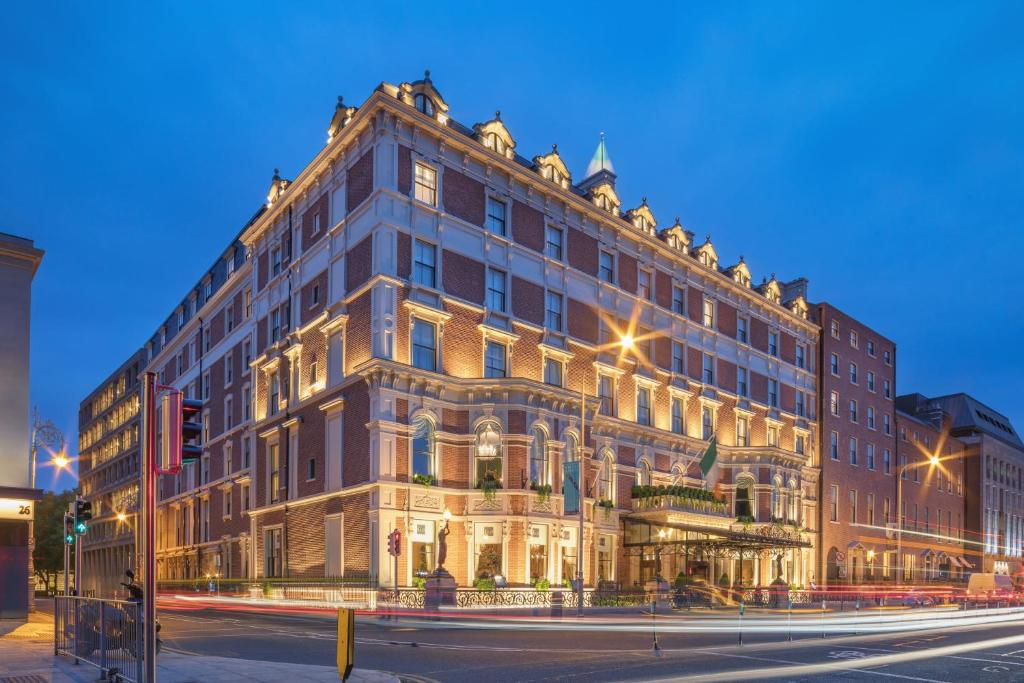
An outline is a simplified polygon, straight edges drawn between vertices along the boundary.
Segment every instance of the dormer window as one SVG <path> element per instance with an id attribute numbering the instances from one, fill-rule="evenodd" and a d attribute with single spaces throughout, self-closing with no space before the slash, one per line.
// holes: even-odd
<path id="1" fill-rule="evenodd" d="M 435 106 L 433 101 L 429 97 L 421 93 L 419 93 L 414 96 L 414 105 L 417 111 L 432 117 L 435 115 Z"/>
<path id="2" fill-rule="evenodd" d="M 484 144 L 487 148 L 495 151 L 501 154 L 505 154 L 505 142 L 495 133 L 489 133 L 485 139 Z"/>

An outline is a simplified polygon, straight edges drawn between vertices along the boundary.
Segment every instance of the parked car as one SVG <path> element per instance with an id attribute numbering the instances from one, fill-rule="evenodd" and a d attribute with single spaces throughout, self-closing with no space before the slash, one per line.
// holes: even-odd
<path id="1" fill-rule="evenodd" d="M 966 600 L 973 602 L 996 602 L 1006 600 L 1016 600 L 1018 596 L 1011 577 L 1005 574 L 985 573 L 978 572 L 970 574 L 966 594 Z"/>
<path id="2" fill-rule="evenodd" d="M 927 607 L 935 604 L 935 600 L 933 596 L 916 588 L 912 588 L 903 596 L 903 605 L 910 607 Z"/>

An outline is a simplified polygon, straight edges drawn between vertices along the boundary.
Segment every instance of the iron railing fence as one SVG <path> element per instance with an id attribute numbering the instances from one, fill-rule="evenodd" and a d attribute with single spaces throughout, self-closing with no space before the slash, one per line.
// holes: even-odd
<path id="1" fill-rule="evenodd" d="M 141 617 L 141 604 L 131 601 L 105 600 L 88 597 L 58 595 L 54 598 L 54 655 L 66 655 L 100 670 L 102 678 L 131 683 L 143 683 L 143 646 L 144 630 Z"/>

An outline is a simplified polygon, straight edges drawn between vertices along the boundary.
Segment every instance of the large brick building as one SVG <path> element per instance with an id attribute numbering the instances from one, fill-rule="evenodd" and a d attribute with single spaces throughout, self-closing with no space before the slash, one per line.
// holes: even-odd
<path id="1" fill-rule="evenodd" d="M 529 160 L 515 152 L 515 141 L 500 118 L 468 128 L 450 118 L 447 105 L 427 78 L 397 86 L 382 84 L 359 109 L 338 105 L 324 150 L 291 182 L 275 175 L 266 205 L 243 231 L 223 281 L 214 273 L 149 342 L 150 370 L 205 401 L 203 460 L 160 482 L 158 553 L 161 578 L 371 575 L 403 586 L 435 565 L 437 534 L 449 514 L 448 567 L 461 586 L 497 573 L 518 585 L 543 577 L 555 584 L 576 575 L 578 517 L 563 514 L 562 461 L 582 458 L 587 472 L 583 560 L 585 580 L 640 581 L 681 571 L 764 584 L 778 576 L 799 584 L 813 579 L 812 529 L 817 520 L 816 375 L 818 327 L 808 319 L 804 280 L 753 285 L 745 262 L 723 269 L 710 238 L 700 245 L 677 223 L 660 231 L 647 202 L 622 213 L 604 149 L 577 185 L 556 150 Z M 683 494 L 655 499 L 635 484 L 714 488 L 725 504 L 705 504 Z M 386 554 L 386 534 L 400 528 L 410 544 L 395 573 Z M 715 434 L 719 461 L 706 483 L 696 462 Z M 581 390 L 586 397 L 587 430 L 580 434 Z"/>

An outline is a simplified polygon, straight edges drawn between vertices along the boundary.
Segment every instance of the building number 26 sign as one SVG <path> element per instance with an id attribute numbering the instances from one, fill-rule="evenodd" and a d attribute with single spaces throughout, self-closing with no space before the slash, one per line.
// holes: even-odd
<path id="1" fill-rule="evenodd" d="M 25 499 L 16 499 L 0 498 L 0 519 L 15 520 L 33 520 L 33 501 Z"/>

